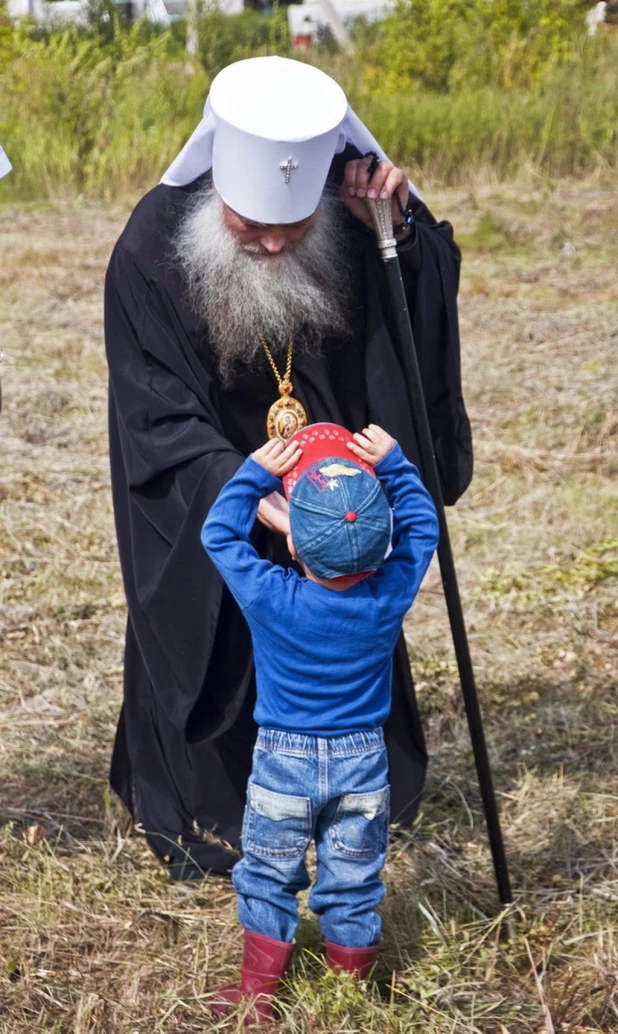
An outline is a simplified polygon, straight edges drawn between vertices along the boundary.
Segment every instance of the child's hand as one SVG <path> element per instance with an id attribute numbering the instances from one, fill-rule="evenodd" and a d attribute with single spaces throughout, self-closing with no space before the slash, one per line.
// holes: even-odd
<path id="1" fill-rule="evenodd" d="M 280 478 L 289 472 L 296 464 L 303 452 L 297 442 L 292 442 L 286 445 L 279 439 L 271 439 L 263 446 L 252 453 L 252 459 L 273 475 Z"/>
<path id="2" fill-rule="evenodd" d="M 396 443 L 392 437 L 378 425 L 370 424 L 362 433 L 354 433 L 355 443 L 350 442 L 346 445 L 354 454 L 372 466 L 376 465 L 389 453 Z"/>

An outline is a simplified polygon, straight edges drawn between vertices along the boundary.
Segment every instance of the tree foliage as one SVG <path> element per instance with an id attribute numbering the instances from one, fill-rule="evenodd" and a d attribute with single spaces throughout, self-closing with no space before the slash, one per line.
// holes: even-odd
<path id="1" fill-rule="evenodd" d="M 603 34 L 588 40 L 577 0 L 399 0 L 394 13 L 379 24 L 356 23 L 354 53 L 342 54 L 325 47 L 301 58 L 315 62 L 340 81 L 350 99 L 395 161 L 412 168 L 417 177 L 429 176 L 451 182 L 466 176 L 468 171 L 486 164 L 503 177 L 530 163 L 553 174 L 576 174 L 615 165 L 618 155 L 618 38 Z M 67 195 L 111 196 L 137 192 L 156 181 L 198 123 L 211 79 L 229 62 L 264 53 L 291 54 L 285 9 L 277 6 L 269 15 L 251 10 L 229 17 L 210 3 L 199 11 L 199 61 L 190 63 L 185 50 L 185 26 L 182 20 L 163 30 L 144 20 L 132 27 L 104 6 L 107 0 L 94 0 L 88 26 L 40 27 L 29 21 L 10 22 L 0 0 L 0 140 L 15 166 L 13 174 L 0 182 L 0 196 L 32 198 Z"/>
<path id="2" fill-rule="evenodd" d="M 550 64 L 572 62 L 577 59 L 577 42 L 583 35 L 582 9 L 579 0 L 398 0 L 394 13 L 376 26 L 373 32 L 364 34 L 363 55 L 371 70 L 371 87 L 379 83 L 385 91 L 393 94 L 411 88 L 442 92 L 491 86 L 507 89 L 529 86 L 541 77 Z"/>

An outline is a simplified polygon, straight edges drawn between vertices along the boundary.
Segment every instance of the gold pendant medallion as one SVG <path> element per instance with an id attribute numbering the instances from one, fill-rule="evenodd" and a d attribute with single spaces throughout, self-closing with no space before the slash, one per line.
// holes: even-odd
<path id="1" fill-rule="evenodd" d="M 267 414 L 267 432 L 270 439 L 277 438 L 285 442 L 298 430 L 307 426 L 308 421 L 306 412 L 302 404 L 292 396 L 293 386 L 291 378 L 293 347 L 293 339 L 290 335 L 288 347 L 286 366 L 284 376 L 280 375 L 271 351 L 263 337 L 259 338 L 277 382 L 281 398 L 272 404 Z"/>
<path id="2" fill-rule="evenodd" d="M 303 406 L 299 401 L 289 395 L 285 394 L 271 405 L 267 417 L 267 432 L 269 438 L 278 438 L 285 442 L 298 430 L 307 426 L 307 416 Z"/>

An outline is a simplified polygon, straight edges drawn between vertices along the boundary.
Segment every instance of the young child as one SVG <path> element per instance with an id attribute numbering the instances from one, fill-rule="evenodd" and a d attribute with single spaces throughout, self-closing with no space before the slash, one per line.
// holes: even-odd
<path id="1" fill-rule="evenodd" d="M 253 1019 L 271 1019 L 274 998 L 291 963 L 297 922 L 297 893 L 310 885 L 304 856 L 313 837 L 316 843 L 317 876 L 308 905 L 320 918 L 329 965 L 365 977 L 372 970 L 377 954 L 382 922 L 376 910 L 386 892 L 380 876 L 386 857 L 389 817 L 388 766 L 382 728 L 390 708 L 393 653 L 404 618 L 417 593 L 439 538 L 434 503 L 397 443 L 381 428 L 373 424 L 353 436 L 335 425 L 317 424 L 298 432 L 287 445 L 273 439 L 251 455 L 221 491 L 202 529 L 202 543 L 242 609 L 252 633 L 257 685 L 256 721 L 259 726 L 242 832 L 243 855 L 232 875 L 245 937 L 240 984 L 220 989 L 217 1011 L 224 1012 L 245 998 L 254 998 Z M 260 499 L 281 487 L 283 477 L 290 507 L 289 552 L 304 570 L 304 576 L 260 558 L 250 540 Z"/>

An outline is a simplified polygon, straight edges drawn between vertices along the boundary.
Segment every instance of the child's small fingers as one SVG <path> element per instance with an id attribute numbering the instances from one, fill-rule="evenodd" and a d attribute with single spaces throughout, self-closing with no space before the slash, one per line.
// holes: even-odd
<path id="1" fill-rule="evenodd" d="M 290 464 L 292 466 L 296 464 L 302 453 L 298 443 L 294 442 L 285 446 L 276 460 L 278 470 L 284 467 L 287 469 L 291 469 Z"/>
<path id="2" fill-rule="evenodd" d="M 281 475 L 285 474 L 292 470 L 297 463 L 300 458 L 300 454 L 295 453 L 294 455 L 281 465 L 280 470 Z"/>
<path id="3" fill-rule="evenodd" d="M 376 425 L 371 424 L 363 430 L 363 435 L 367 437 L 370 441 L 374 442 L 378 441 L 380 437 L 380 433 L 381 429 Z"/>
<path id="4" fill-rule="evenodd" d="M 353 442 L 348 442 L 347 445 L 348 449 L 354 453 L 357 456 L 367 462 L 371 462 L 372 458 L 371 456 L 365 449 Z"/>
<path id="5" fill-rule="evenodd" d="M 289 456 L 293 455 L 300 450 L 300 446 L 298 442 L 294 441 L 293 442 L 283 443 L 284 448 L 281 454 L 283 456 Z"/>
<path id="6" fill-rule="evenodd" d="M 266 463 L 271 463 L 275 461 L 280 450 L 276 444 L 270 442 L 259 449 L 255 454 L 258 458 Z"/>
<path id="7" fill-rule="evenodd" d="M 296 461 L 299 454 L 299 449 L 295 446 L 291 447 L 286 447 L 280 454 L 277 458 L 277 462 L 279 465 L 284 464 L 292 460 Z"/>
<path id="8" fill-rule="evenodd" d="M 364 433 L 356 432 L 354 436 L 356 443 L 366 450 L 370 450 L 373 448 L 373 444 L 370 439 L 366 438 Z"/>

